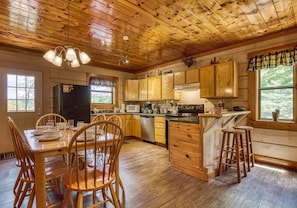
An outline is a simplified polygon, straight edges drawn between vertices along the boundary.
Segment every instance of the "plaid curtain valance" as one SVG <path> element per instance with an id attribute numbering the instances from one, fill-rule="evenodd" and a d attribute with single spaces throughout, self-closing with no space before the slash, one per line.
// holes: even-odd
<path id="1" fill-rule="evenodd" d="M 297 59 L 297 48 L 292 48 L 294 49 L 289 49 L 266 54 L 258 55 L 250 58 L 249 61 L 248 67 L 247 71 L 253 71 L 268 68 L 274 68 L 280 65 L 283 65 L 288 66 L 296 63 Z"/>
<path id="2" fill-rule="evenodd" d="M 90 77 L 90 84 L 93 85 L 97 85 L 109 87 L 115 87 L 116 85 L 116 81 L 114 79 L 110 79 L 101 77 Z"/>

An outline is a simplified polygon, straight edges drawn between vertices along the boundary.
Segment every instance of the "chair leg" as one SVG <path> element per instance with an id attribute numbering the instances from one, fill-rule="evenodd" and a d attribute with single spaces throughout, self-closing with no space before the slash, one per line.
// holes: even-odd
<path id="1" fill-rule="evenodd" d="M 112 184 L 109 184 L 109 188 L 112 196 L 113 203 L 115 208 L 120 208 L 119 200 L 118 199 L 115 193 L 115 191 Z"/>
<path id="2" fill-rule="evenodd" d="M 77 208 L 83 208 L 83 193 L 82 192 L 78 192 L 77 199 Z"/>
<path id="3" fill-rule="evenodd" d="M 20 168 L 17 178 L 15 182 L 13 190 L 14 190 L 14 194 L 16 194 L 17 190 L 18 187 L 21 181 L 21 177 L 23 173 L 22 169 Z"/>

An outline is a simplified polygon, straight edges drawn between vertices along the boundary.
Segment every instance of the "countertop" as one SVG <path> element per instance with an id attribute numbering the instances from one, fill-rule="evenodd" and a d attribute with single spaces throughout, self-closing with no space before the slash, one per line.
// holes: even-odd
<path id="1" fill-rule="evenodd" d="M 251 113 L 251 111 L 226 111 L 228 112 L 223 112 L 220 114 L 214 114 L 208 113 L 198 114 L 199 117 L 217 117 L 215 118 L 221 117 L 234 116 L 238 115 L 242 115 Z"/>

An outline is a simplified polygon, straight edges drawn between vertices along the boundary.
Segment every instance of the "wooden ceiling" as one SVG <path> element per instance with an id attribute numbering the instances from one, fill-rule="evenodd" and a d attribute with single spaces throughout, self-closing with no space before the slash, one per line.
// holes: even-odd
<path id="1" fill-rule="evenodd" d="M 70 2 L 69 19 L 69 28 L 68 24 L 68 0 L 0 0 L 0 46 L 10 50 L 38 55 L 42 56 L 46 51 L 59 45 L 69 45 L 79 48 L 91 57 L 91 61 L 88 65 L 101 67 L 130 72 L 139 72 L 166 63 L 180 60 L 184 57 L 196 56 L 200 54 L 205 53 L 280 32 L 297 28 L 297 0 L 291 0 L 76 0 Z M 119 63 L 122 55 L 128 55 L 129 64 Z M 129 41 L 123 40 L 123 36 L 129 36 Z"/>

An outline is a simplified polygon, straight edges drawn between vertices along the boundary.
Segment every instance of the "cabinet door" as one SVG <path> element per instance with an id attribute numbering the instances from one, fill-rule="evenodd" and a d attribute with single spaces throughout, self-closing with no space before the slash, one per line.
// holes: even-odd
<path id="1" fill-rule="evenodd" d="M 162 79 L 161 81 L 161 76 L 154 76 L 156 77 L 152 77 L 148 78 L 148 100 L 161 100 L 162 96 L 161 98 L 161 85 Z"/>
<path id="2" fill-rule="evenodd" d="M 216 96 L 219 97 L 234 97 L 238 96 L 238 86 L 237 79 L 238 81 L 237 75 L 238 77 L 237 70 L 237 66 L 238 65 L 233 62 L 224 62 L 226 63 L 221 63 L 216 65 Z"/>
<path id="3" fill-rule="evenodd" d="M 132 136 L 132 115 L 130 114 L 126 114 L 124 117 L 125 122 L 124 120 L 123 124 L 125 124 L 122 126 L 125 126 L 124 136 Z"/>
<path id="4" fill-rule="evenodd" d="M 185 84 L 185 71 L 181 71 L 179 72 L 175 72 L 174 75 L 174 85 L 178 85 Z"/>
<path id="5" fill-rule="evenodd" d="M 162 96 L 162 100 L 170 100 L 174 99 L 174 91 L 173 86 L 174 88 L 173 83 L 173 74 L 164 74 L 166 75 L 162 75 L 162 93 L 161 91 Z"/>
<path id="6" fill-rule="evenodd" d="M 133 115 L 132 122 L 132 136 L 134 136 L 140 138 L 141 138 L 141 131 L 140 116 L 138 115 Z"/>
<path id="7" fill-rule="evenodd" d="M 138 101 L 138 80 L 126 80 L 124 84 L 125 86 L 124 95 L 125 101 Z"/>
<path id="8" fill-rule="evenodd" d="M 139 101 L 146 101 L 148 98 L 148 84 L 147 79 L 140 79 L 139 82 Z"/>
<path id="9" fill-rule="evenodd" d="M 214 65 L 210 65 L 212 66 L 202 67 L 201 67 L 199 71 L 200 75 L 200 97 L 206 97 L 204 98 L 214 97 L 215 95 L 215 76 Z"/>
<path id="10" fill-rule="evenodd" d="M 199 81 L 199 70 L 197 67 L 196 69 L 192 69 L 186 70 L 186 82 L 187 84 L 194 83 L 198 83 Z"/>
<path id="11" fill-rule="evenodd" d="M 155 124 L 154 122 L 155 128 L 155 140 L 157 143 L 164 144 L 166 143 L 166 136 L 165 121 L 165 117 L 155 116 L 154 120 Z"/>

